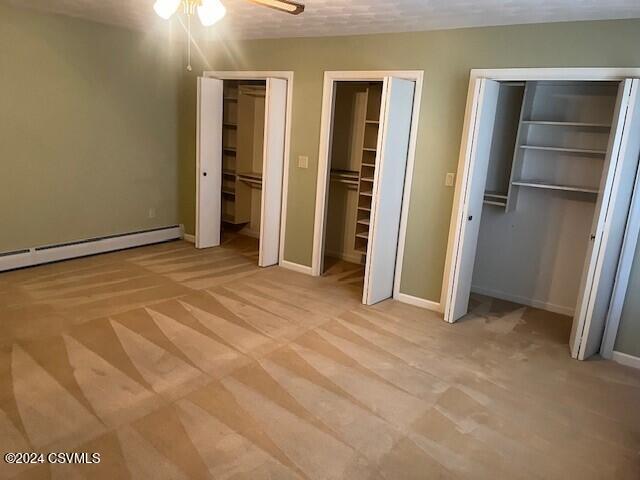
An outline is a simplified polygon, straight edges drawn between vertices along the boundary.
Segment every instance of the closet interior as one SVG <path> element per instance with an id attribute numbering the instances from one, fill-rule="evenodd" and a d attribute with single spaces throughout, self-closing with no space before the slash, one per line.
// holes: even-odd
<path id="1" fill-rule="evenodd" d="M 232 231 L 256 238 L 260 237 L 262 184 L 264 156 L 265 103 L 266 81 L 225 80 L 223 91 L 222 179 L 221 206 L 222 234 Z"/>
<path id="2" fill-rule="evenodd" d="M 619 82 L 574 82 L 528 81 L 526 82 L 500 82 L 485 188 L 484 199 L 472 281 L 472 291 L 492 297 L 500 298 L 570 316 L 575 312 L 611 132 Z"/>
<path id="3" fill-rule="evenodd" d="M 359 264 L 365 264 L 369 239 L 371 210 L 374 199 L 373 189 L 378 143 L 381 101 L 383 82 L 336 82 L 331 145 L 330 168 L 330 176 L 325 235 L 325 268 L 332 264 L 331 258 Z"/>

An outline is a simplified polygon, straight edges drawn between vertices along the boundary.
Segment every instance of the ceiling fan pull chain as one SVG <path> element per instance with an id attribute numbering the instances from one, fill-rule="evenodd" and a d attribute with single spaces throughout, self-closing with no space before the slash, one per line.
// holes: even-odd
<path id="1" fill-rule="evenodd" d="M 226 13 L 226 9 L 220 0 L 155 0 L 153 7 L 154 11 L 162 18 L 168 20 L 182 6 L 184 15 L 187 17 L 187 32 L 188 36 L 187 51 L 188 60 L 187 71 L 192 72 L 191 57 L 191 43 L 193 40 L 191 33 L 191 17 L 197 13 L 203 26 L 207 27 L 212 25 L 224 17 Z M 272 8 L 289 14 L 298 15 L 304 11 L 304 5 L 298 3 L 294 0 L 248 0 L 254 3 Z M 184 30 L 184 24 L 182 20 L 178 15 L 178 20 Z"/>
<path id="2" fill-rule="evenodd" d="M 187 15 L 188 31 L 188 42 L 187 46 L 188 60 L 187 71 L 191 72 L 192 71 L 191 58 L 191 44 L 192 40 L 191 31 L 191 15 L 189 14 Z"/>

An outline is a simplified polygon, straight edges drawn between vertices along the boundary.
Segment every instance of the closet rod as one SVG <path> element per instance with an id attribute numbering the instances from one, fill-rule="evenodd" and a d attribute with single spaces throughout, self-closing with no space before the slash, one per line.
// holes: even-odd
<path id="1" fill-rule="evenodd" d="M 332 177 L 330 180 L 332 182 L 345 184 L 350 185 L 358 186 L 358 181 L 356 180 L 348 180 L 348 179 Z"/>

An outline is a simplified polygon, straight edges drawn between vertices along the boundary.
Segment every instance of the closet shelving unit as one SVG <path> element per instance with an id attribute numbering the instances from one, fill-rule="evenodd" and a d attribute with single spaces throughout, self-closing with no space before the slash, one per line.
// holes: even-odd
<path id="1" fill-rule="evenodd" d="M 599 190 L 599 183 L 606 154 L 611 125 L 610 121 L 616 93 L 610 85 L 594 82 L 526 82 L 522 83 L 502 84 L 501 88 L 521 89 L 522 99 L 519 106 L 519 119 L 515 136 L 510 136 L 504 125 L 496 126 L 499 130 L 494 133 L 494 141 L 503 129 L 507 138 L 513 138 L 513 153 L 509 167 L 500 168 L 509 170 L 508 178 L 492 179 L 490 170 L 483 203 L 510 211 L 516 208 L 518 196 L 522 189 L 536 189 L 540 191 L 558 191 L 582 195 L 589 201 L 595 201 Z M 511 105 L 514 112 L 517 105 Z M 511 100 L 517 100 L 517 94 Z"/>
<path id="2" fill-rule="evenodd" d="M 260 117 L 261 109 L 256 109 L 255 98 L 265 98 L 265 85 L 244 84 L 239 81 L 225 81 L 223 99 L 223 134 L 222 157 L 223 161 L 222 178 L 222 221 L 227 224 L 238 225 L 251 223 L 252 209 L 252 189 L 262 189 L 262 149 L 264 122 L 264 116 Z"/>
<path id="3" fill-rule="evenodd" d="M 358 181 L 358 204 L 356 216 L 356 223 L 354 245 L 355 250 L 366 256 L 369 236 L 371 207 L 373 203 L 373 189 L 378 145 L 380 112 L 382 93 L 382 83 L 371 83 L 367 89 L 366 110 L 364 121 L 364 129 L 361 160 Z"/>
<path id="4" fill-rule="evenodd" d="M 349 204 L 342 211 L 346 212 L 346 223 L 344 237 L 344 243 L 339 247 L 350 255 L 366 256 L 369 236 L 371 207 L 374 200 L 373 189 L 377 154 L 382 93 L 382 82 L 358 83 L 343 91 L 342 102 L 338 113 L 334 112 L 335 128 L 332 141 L 339 142 L 332 155 L 332 167 L 330 171 L 330 182 L 343 185 L 352 193 L 344 197 L 337 195 Z"/>

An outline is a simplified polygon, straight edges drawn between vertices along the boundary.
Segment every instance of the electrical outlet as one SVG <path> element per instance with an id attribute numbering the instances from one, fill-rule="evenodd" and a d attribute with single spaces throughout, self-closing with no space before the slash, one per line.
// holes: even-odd
<path id="1" fill-rule="evenodd" d="M 301 168 L 307 169 L 308 167 L 309 156 L 304 156 L 300 155 L 302 156 L 298 156 L 298 167 Z"/>
<path id="2" fill-rule="evenodd" d="M 445 186 L 449 187 L 453 187 L 455 183 L 455 173 L 447 173 L 446 175 L 445 182 Z"/>
<path id="3" fill-rule="evenodd" d="M 156 216 L 156 209 L 154 208 L 149 208 L 148 213 L 148 218 L 155 218 Z"/>

